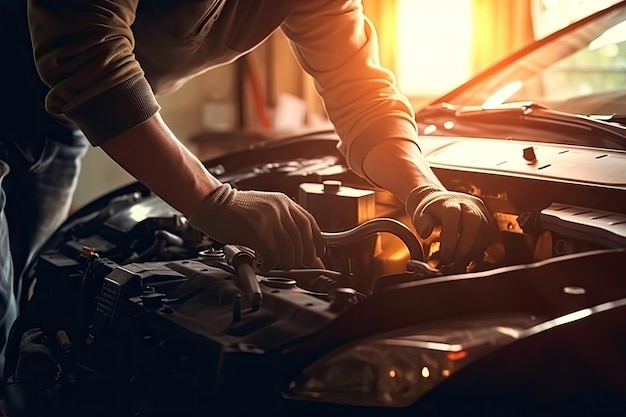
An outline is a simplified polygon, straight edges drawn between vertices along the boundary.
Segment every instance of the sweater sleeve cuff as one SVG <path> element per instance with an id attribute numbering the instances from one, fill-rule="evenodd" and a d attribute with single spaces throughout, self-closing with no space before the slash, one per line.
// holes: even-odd
<path id="1" fill-rule="evenodd" d="M 150 86 L 142 75 L 137 75 L 68 112 L 67 116 L 75 122 L 94 146 L 98 146 L 127 130 L 144 122 L 160 110 L 160 106 L 157 102 Z"/>
<path id="2" fill-rule="evenodd" d="M 362 177 L 367 178 L 367 176 L 364 172 L 363 167 L 364 160 L 369 152 L 383 141 L 392 140 L 405 140 L 413 143 L 419 148 L 417 141 L 417 134 L 415 126 L 404 119 L 399 119 L 398 122 L 391 123 L 387 120 L 372 124 L 363 132 L 355 138 L 349 149 L 345 150 L 346 158 L 349 168 Z"/>

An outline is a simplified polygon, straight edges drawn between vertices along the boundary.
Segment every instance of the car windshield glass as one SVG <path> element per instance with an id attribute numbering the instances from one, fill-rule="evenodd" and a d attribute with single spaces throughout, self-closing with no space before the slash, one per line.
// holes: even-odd
<path id="1" fill-rule="evenodd" d="M 620 8 L 568 31 L 563 31 L 523 58 L 518 59 L 496 72 L 445 97 L 447 102 L 456 106 L 480 106 L 488 108 L 498 107 L 506 103 L 519 102 L 531 102 L 540 103 L 556 111 L 587 115 L 624 115 L 626 111 L 626 3 Z"/>

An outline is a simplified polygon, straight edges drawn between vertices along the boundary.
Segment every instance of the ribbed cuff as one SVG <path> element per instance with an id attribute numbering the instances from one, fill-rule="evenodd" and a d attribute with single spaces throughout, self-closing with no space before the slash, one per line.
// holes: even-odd
<path id="1" fill-rule="evenodd" d="M 125 131 L 146 121 L 161 109 L 155 98 L 151 88 L 146 79 L 142 75 L 138 75 L 105 92 L 72 110 L 67 112 L 67 116 L 77 124 L 94 146 L 100 145 Z"/>
<path id="2" fill-rule="evenodd" d="M 374 147 L 387 140 L 404 140 L 412 142 L 419 148 L 415 126 L 405 119 L 399 117 L 391 123 L 388 118 L 374 123 L 355 139 L 349 148 L 346 157 L 349 167 L 360 176 L 367 177 L 363 170 L 363 164 L 366 156 Z"/>
<path id="3" fill-rule="evenodd" d="M 207 195 L 195 212 L 188 218 L 189 223 L 198 228 L 206 227 L 207 215 L 205 215 L 217 206 L 225 206 L 229 204 L 233 197 L 234 191 L 229 183 L 224 183 Z"/>
<path id="4" fill-rule="evenodd" d="M 202 205 L 206 205 L 208 204 L 215 205 L 217 204 L 222 205 L 226 204 L 228 200 L 232 198 L 233 190 L 230 184 L 224 183 L 210 193 L 204 201 Z"/>
<path id="5" fill-rule="evenodd" d="M 407 198 L 405 206 L 407 212 L 411 217 L 416 210 L 419 205 L 426 201 L 427 198 L 432 195 L 439 192 L 446 191 L 442 188 L 432 185 L 429 184 L 425 185 L 421 185 L 414 188 L 409 194 Z"/>

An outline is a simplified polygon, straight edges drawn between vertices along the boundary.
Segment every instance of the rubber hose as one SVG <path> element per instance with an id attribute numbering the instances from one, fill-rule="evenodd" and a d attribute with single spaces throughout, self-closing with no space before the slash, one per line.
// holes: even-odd
<path id="1" fill-rule="evenodd" d="M 379 232 L 385 232 L 393 234 L 401 240 L 406 246 L 409 251 L 410 258 L 415 260 L 424 261 L 424 256 L 421 244 L 417 238 L 413 233 L 406 225 L 399 221 L 391 218 L 376 218 L 363 223 L 351 229 L 340 232 L 322 232 L 322 236 L 327 246 L 344 246 L 353 244 Z"/>

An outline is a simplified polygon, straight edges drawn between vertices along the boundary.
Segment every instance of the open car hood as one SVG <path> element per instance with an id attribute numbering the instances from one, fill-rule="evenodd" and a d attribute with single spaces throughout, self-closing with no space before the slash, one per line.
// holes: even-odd
<path id="1" fill-rule="evenodd" d="M 538 141 L 626 150 L 626 94 L 623 63 L 626 58 L 626 2 L 622 1 L 614 5 L 572 24 L 513 53 L 453 90 L 416 112 L 420 136 L 476 136 L 500 139 Z"/>

